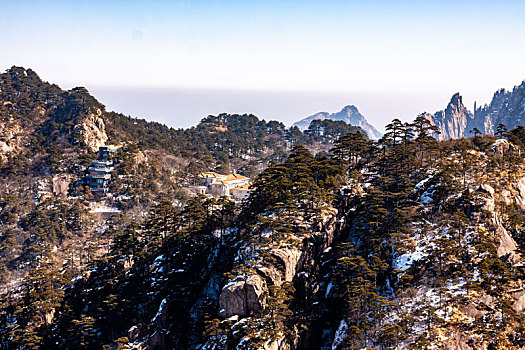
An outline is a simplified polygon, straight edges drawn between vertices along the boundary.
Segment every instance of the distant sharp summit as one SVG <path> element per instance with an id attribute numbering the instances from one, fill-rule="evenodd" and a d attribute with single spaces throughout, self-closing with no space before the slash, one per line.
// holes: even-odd
<path id="1" fill-rule="evenodd" d="M 468 130 L 467 125 L 469 121 L 473 118 L 473 114 L 464 105 L 462 99 L 459 93 L 455 93 L 445 110 L 439 111 L 432 115 L 428 113 L 424 113 L 425 117 L 436 125 L 440 132 L 439 139 L 459 138 L 464 137 L 466 130 Z"/>
<path id="2" fill-rule="evenodd" d="M 318 119 L 327 119 L 343 121 L 351 125 L 360 127 L 367 132 L 368 136 L 372 139 L 378 139 L 382 137 L 382 134 L 373 126 L 368 122 L 364 116 L 360 113 L 356 107 L 352 105 L 348 105 L 340 111 L 336 113 L 320 112 L 313 115 L 305 118 L 293 124 L 295 126 L 302 130 L 306 130 L 312 121 Z"/>
<path id="3" fill-rule="evenodd" d="M 525 80 L 521 85 L 517 86 L 511 91 L 507 91 L 503 89 L 498 90 L 494 95 L 490 104 L 478 108 L 474 104 L 474 114 L 463 105 L 462 98 L 458 92 L 454 95 L 445 110 L 436 112 L 434 115 L 427 113 L 423 114 L 438 127 L 441 133 L 439 139 L 457 138 L 473 136 L 473 130 L 477 129 L 484 134 L 494 134 L 498 125 L 503 123 L 509 130 L 521 125 L 525 125 Z"/>

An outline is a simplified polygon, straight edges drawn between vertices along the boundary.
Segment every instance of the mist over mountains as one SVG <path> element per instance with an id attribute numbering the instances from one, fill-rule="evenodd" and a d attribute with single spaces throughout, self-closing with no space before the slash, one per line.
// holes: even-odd
<path id="1" fill-rule="evenodd" d="M 523 124 L 525 117 L 525 81 L 510 91 L 501 88 L 495 92 L 490 103 L 480 106 L 474 105 L 474 112 L 470 111 L 464 104 L 460 93 L 455 93 L 445 109 L 438 111 L 433 114 L 426 112 L 420 114 L 437 126 L 440 133 L 437 137 L 441 140 L 448 139 L 455 139 L 472 136 L 477 132 L 491 135 L 495 133 L 499 124 L 503 124 L 509 130 Z M 349 124 L 360 127 L 367 132 L 368 136 L 373 139 L 380 139 L 382 135 L 358 110 L 356 106 L 350 105 L 345 107 L 340 111 L 335 113 L 319 112 L 293 124 L 302 130 L 306 129 L 314 119 L 322 119 L 342 120 Z"/>
<path id="2" fill-rule="evenodd" d="M 195 126 L 183 130 L 110 111 L 83 87 L 66 90 L 42 80 L 33 70 L 14 66 L 0 77 L 0 349 L 129 349 L 152 350 L 179 349 L 238 350 L 377 349 L 523 349 L 525 345 L 525 266 L 525 129 L 519 126 L 523 112 L 523 87 L 497 92 L 491 104 L 469 111 L 457 93 L 443 111 L 419 114 L 413 123 L 392 120 L 380 141 L 372 141 L 375 129 L 352 105 L 337 113 L 317 113 L 304 131 L 275 120 L 266 121 L 250 114 L 207 115 Z M 491 137 L 499 122 L 508 124 L 509 131 Z M 476 128 L 476 136 L 461 139 L 472 128 Z"/>
<path id="3" fill-rule="evenodd" d="M 463 104 L 462 97 L 459 93 L 454 94 L 445 110 L 439 111 L 432 115 L 428 113 L 423 114 L 438 127 L 441 133 L 439 137 L 441 139 L 466 137 L 475 135 L 476 128 L 480 133 L 494 135 L 499 124 L 503 124 L 509 130 L 523 124 L 525 113 L 525 82 L 522 82 L 519 86 L 515 86 L 512 91 L 501 89 L 495 92 L 491 102 L 479 107 L 475 104 L 473 112 L 469 111 Z"/>

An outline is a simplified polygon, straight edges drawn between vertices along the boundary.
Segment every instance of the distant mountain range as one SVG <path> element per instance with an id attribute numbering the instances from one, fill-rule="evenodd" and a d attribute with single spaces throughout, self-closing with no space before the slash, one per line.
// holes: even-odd
<path id="1" fill-rule="evenodd" d="M 473 113 L 464 106 L 461 95 L 457 92 L 452 98 L 445 110 L 437 112 L 433 115 L 425 112 L 425 116 L 437 126 L 441 133 L 438 139 L 457 138 L 473 136 L 473 130 L 477 129 L 484 134 L 494 134 L 499 124 L 503 124 L 510 130 L 520 125 L 524 125 L 525 117 L 525 81 L 518 86 L 515 86 L 512 91 L 507 91 L 503 89 L 498 90 L 494 95 L 490 103 L 478 108 L 475 103 Z"/>
<path id="2" fill-rule="evenodd" d="M 511 92 L 501 88 L 495 93 L 491 102 L 480 107 L 474 106 L 474 112 L 470 111 L 463 103 L 462 96 L 458 93 L 454 94 L 446 108 L 433 114 L 425 112 L 421 114 L 438 127 L 440 132 L 438 139 L 442 140 L 452 138 L 459 138 L 473 136 L 475 128 L 484 134 L 494 134 L 499 124 L 503 124 L 510 130 L 520 125 L 525 125 L 525 80 L 520 86 L 515 86 Z M 326 119 L 341 120 L 355 126 L 359 126 L 367 132 L 369 137 L 377 140 L 383 136 L 375 127 L 371 125 L 355 106 L 349 104 L 338 113 L 318 112 L 293 124 L 303 130 L 307 128 L 312 120 L 319 119 Z"/>
<path id="3" fill-rule="evenodd" d="M 368 136 L 372 139 L 378 139 L 382 137 L 382 133 L 379 132 L 374 126 L 369 123 L 366 119 L 358 110 L 354 105 L 348 105 L 340 111 L 335 113 L 321 112 L 315 114 L 311 116 L 305 118 L 293 124 L 295 126 L 302 130 L 307 129 L 311 121 L 318 119 L 322 120 L 325 119 L 329 119 L 343 121 L 351 125 L 360 127 L 367 132 Z"/>

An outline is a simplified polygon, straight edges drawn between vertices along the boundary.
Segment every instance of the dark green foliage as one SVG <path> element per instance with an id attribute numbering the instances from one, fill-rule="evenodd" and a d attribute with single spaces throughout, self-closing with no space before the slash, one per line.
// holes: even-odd
<path id="1" fill-rule="evenodd" d="M 365 137 L 363 132 L 359 131 L 350 132 L 341 137 L 335 142 L 334 147 L 331 152 L 336 160 L 346 165 L 348 168 L 353 167 L 357 167 L 360 165 L 366 165 L 370 159 L 371 153 L 373 150 L 372 142 Z"/>
<path id="2" fill-rule="evenodd" d="M 308 218 L 317 215 L 323 206 L 330 204 L 334 197 L 334 192 L 339 184 L 342 174 L 342 169 L 337 163 L 321 155 L 315 159 L 303 146 L 296 146 L 286 161 L 282 164 L 277 164 L 269 167 L 257 178 L 253 185 L 254 190 L 242 214 L 248 222 L 253 222 L 256 215 L 264 213 L 267 217 L 271 212 L 282 218 L 296 216 L 299 211 L 303 217 Z"/>
<path id="3" fill-rule="evenodd" d="M 320 120 L 315 118 L 310 124 L 307 130 L 304 131 L 304 134 L 312 140 L 308 143 L 318 142 L 322 142 L 324 144 L 332 144 L 336 141 L 341 137 L 349 133 L 360 133 L 366 136 L 366 134 L 361 128 L 354 126 L 350 125 L 343 121 L 337 121 L 329 119 Z"/>
<path id="4" fill-rule="evenodd" d="M 0 174 L 9 192 L 0 194 L 0 279 L 2 285 L 21 277 L 20 289 L 6 292 L 0 302 L 0 348 L 29 349 L 118 349 L 156 337 L 167 348 L 196 348 L 213 338 L 226 348 L 261 348 L 268 340 L 301 341 L 300 346 L 314 348 L 331 345 L 323 336 L 335 332 L 342 319 L 349 326 L 341 348 L 435 347 L 438 332 L 446 328 L 468 332 L 496 349 L 523 346 L 523 319 L 513 308 L 512 289 L 525 277 L 524 269 L 499 252 L 500 222 L 524 252 L 523 209 L 516 203 L 495 202 L 493 212 L 485 210 L 487 200 L 500 199 L 479 186 L 481 180 L 499 190 L 512 187 L 521 171 L 525 130 L 522 126 L 510 131 L 498 126 L 498 134 L 523 149 L 510 146 L 494 152 L 494 137 L 476 134 L 474 138 L 436 142 L 437 129 L 422 114 L 411 124 L 396 119 L 386 126 L 386 135 L 374 143 L 360 129 L 332 120 L 313 121 L 305 133 L 276 121 L 265 122 L 252 115 L 222 115 L 205 117 L 198 125 L 185 131 L 107 111 L 83 87 L 65 91 L 41 81 L 33 71 L 15 67 L 0 76 L 0 122 L 12 125 L 11 116 L 25 131 L 19 147 L 0 166 Z M 92 199 L 82 186 L 74 183 L 69 193 L 78 197 L 45 199 L 34 194 L 51 195 L 51 177 L 58 173 L 76 177 L 96 156 L 81 143 L 77 125 L 88 115 L 101 115 L 112 143 L 125 143 L 114 156 L 115 168 L 108 204 L 124 211 L 110 218 L 88 214 L 83 201 Z M 220 287 L 235 276 L 258 274 L 264 279 L 264 308 L 239 321 L 218 319 Z M 235 171 L 255 177 L 254 192 L 239 208 L 226 198 L 190 197 L 183 188 L 195 184 L 196 174 L 206 170 Z M 452 323 L 447 305 L 483 312 L 471 325 Z M 291 270 L 277 250 L 300 252 L 292 280 L 275 280 Z M 466 293 L 475 292 L 489 302 L 487 306 L 462 294 L 451 297 L 449 287 L 460 284 Z M 421 258 L 402 268 L 396 262 L 404 253 L 419 251 Z M 321 152 L 314 156 L 304 145 Z M 420 298 L 417 303 L 406 302 L 416 295 Z"/>

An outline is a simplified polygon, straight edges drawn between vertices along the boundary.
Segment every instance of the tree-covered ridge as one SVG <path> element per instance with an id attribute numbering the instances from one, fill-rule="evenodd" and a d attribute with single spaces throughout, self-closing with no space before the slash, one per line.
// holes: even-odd
<path id="1" fill-rule="evenodd" d="M 443 348 L 508 349 L 523 347 L 523 276 L 525 172 L 523 160 L 525 132 L 521 126 L 510 131 L 500 124 L 495 137 L 477 134 L 472 138 L 437 142 L 435 127 L 422 115 L 409 124 L 394 119 L 381 140 L 371 141 L 359 129 L 334 121 L 313 122 L 305 133 L 249 115 L 208 116 L 192 129 L 180 130 L 106 111 L 83 87 L 53 94 L 31 71 L 15 68 L 9 71 L 12 101 L 17 90 L 31 101 L 32 89 L 42 89 L 35 105 L 19 102 L 0 106 L 12 132 L 23 114 L 34 130 L 25 145 L 4 159 L 0 175 L 7 191 L 0 193 L 0 348 L 13 349 L 81 348 L 98 349 L 147 348 L 260 349 L 346 348 L 407 349 Z M 95 155 L 78 139 L 79 123 L 89 114 L 104 121 L 109 142 L 124 144 L 112 157 L 114 168 L 107 206 L 121 211 L 113 215 L 91 212 L 87 206 L 94 201 L 85 187 L 75 181 Z M 238 207 L 228 199 L 191 196 L 185 189 L 197 172 L 217 169 L 242 171 L 254 176 L 251 196 Z M 55 194 L 54 184 L 63 178 L 73 177 L 69 191 Z"/>
<path id="2" fill-rule="evenodd" d="M 303 134 L 298 128 L 286 128 L 281 122 L 260 120 L 256 116 L 223 114 L 205 117 L 196 127 L 185 129 L 176 129 L 157 123 L 105 111 L 105 107 L 94 98 L 85 88 L 79 87 L 64 92 L 58 86 L 42 81 L 34 71 L 20 67 L 13 67 L 0 76 L 0 115 L 6 124 L 1 131 L 5 134 L 3 139 L 8 145 L 4 160 L 0 174 L 27 173 L 36 171 L 56 173 L 68 171 L 68 162 L 76 163 L 85 156 L 85 147 L 82 143 L 81 127 L 85 122 L 86 115 L 98 115 L 106 126 L 101 129 L 101 134 L 107 134 L 107 143 L 133 143 L 142 151 L 157 150 L 190 160 L 194 171 L 209 170 L 234 170 L 254 175 L 263 170 L 271 160 L 282 161 L 292 147 L 299 144 L 322 149 L 322 144 L 329 144 L 345 133 L 357 129 L 343 122 L 317 121 Z"/>
<path id="3" fill-rule="evenodd" d="M 522 278 L 521 269 L 515 262 L 524 241 L 521 228 L 522 208 L 512 203 L 498 202 L 492 193 L 513 183 L 522 171 L 522 150 L 506 140 L 479 135 L 471 139 L 439 142 L 432 138 L 432 128 L 421 118 L 411 125 L 393 121 L 383 139 L 374 143 L 358 132 L 347 134 L 334 143 L 331 153 L 314 156 L 301 146 L 296 146 L 284 162 L 272 164 L 255 179 L 252 195 L 237 212 L 229 200 L 195 197 L 180 209 L 165 201 L 155 206 L 143 223 L 123 215 L 110 218 L 105 229 L 83 246 L 85 264 L 71 258 L 65 266 L 53 259 L 52 249 L 37 253 L 46 256 L 25 280 L 23 288 L 9 295 L 2 312 L 2 344 L 10 348 L 43 348 L 58 342 L 64 348 L 120 348 L 135 342 L 141 346 L 183 348 L 259 348 L 265 345 L 349 348 L 424 348 L 445 342 L 439 334 L 459 331 L 474 343 L 510 348 L 520 345 L 521 319 L 507 294 Z M 47 203 L 28 216 L 22 225 L 29 234 L 61 243 L 83 228 L 73 207 L 64 226 L 57 207 Z M 500 252 L 496 222 L 500 222 L 517 244 L 518 251 Z M 249 285 L 255 287 L 252 302 L 239 308 L 229 303 L 224 290 L 251 294 Z M 2 220 L 12 223 L 17 212 L 5 203 Z M 466 306 L 480 313 L 473 325 L 464 314 Z M 519 129 L 502 135 L 517 142 L 522 136 Z M 476 297 L 485 295 L 489 303 L 479 304 Z M 501 329 L 499 337 L 492 336 L 491 329 Z"/>
<path id="4" fill-rule="evenodd" d="M 294 144 L 303 143 L 307 145 L 321 144 L 294 128 L 289 130 L 281 123 L 273 121 L 267 122 L 252 115 L 232 115 L 208 116 L 196 127 L 185 130 L 177 130 L 164 125 L 109 112 L 84 88 L 76 88 L 66 91 L 43 81 L 32 70 L 14 67 L 0 75 L 0 99 L 1 133 L 0 176 L 6 191 L 0 194 L 0 272 L 2 292 L 12 291 L 5 299 L 2 315 L 9 328 L 4 330 L 4 347 L 19 346 L 25 348 L 37 347 L 47 342 L 50 323 L 65 311 L 58 311 L 68 294 L 73 279 L 82 275 L 102 256 L 111 257 L 113 247 L 120 247 L 116 255 L 136 254 L 153 248 L 137 245 L 137 240 L 153 240 L 162 246 L 175 239 L 166 233 L 189 231 L 195 234 L 211 230 L 210 225 L 217 225 L 219 231 L 227 233 L 225 225 L 209 223 L 210 216 L 202 213 L 185 188 L 192 183 L 192 176 L 203 170 L 236 170 L 253 176 L 265 168 L 270 161 L 283 161 Z M 95 198 L 80 180 L 85 175 L 85 169 L 96 157 L 85 139 L 86 128 L 107 136 L 106 143 L 123 143 L 122 147 L 112 157 L 114 168 L 110 189 L 112 196 L 103 204 L 122 213 L 114 222 L 88 208 Z M 178 224 L 161 233 L 145 222 L 143 213 L 166 201 L 176 206 Z M 97 325 L 96 315 L 78 315 L 72 322 L 82 329 Z M 188 248 L 202 244 L 183 234 Z M 210 213 L 216 205 L 231 206 L 230 201 L 207 205 Z M 44 278 L 48 274 L 57 276 L 50 282 Z M 37 310 L 30 309 L 32 304 L 43 306 Z M 228 217 L 221 214 L 222 222 Z M 125 235 L 117 234 L 124 229 Z M 19 320 L 14 327 L 13 319 Z M 53 299 L 46 304 L 47 297 Z"/>
<path id="5" fill-rule="evenodd" d="M 358 133 L 351 133 L 339 139 L 332 151 L 333 161 L 346 167 L 346 185 L 337 202 L 324 202 L 336 206 L 345 225 L 339 238 L 340 243 L 327 251 L 317 263 L 310 250 L 318 250 L 309 235 L 318 235 L 319 224 L 303 225 L 308 209 L 299 205 L 309 202 L 313 187 L 308 187 L 310 170 L 306 164 L 313 164 L 313 159 L 302 153 L 301 179 L 307 190 L 283 177 L 297 155 L 292 154 L 285 164 L 277 164 L 264 171 L 256 182 L 256 190 L 245 208 L 251 223 L 238 249 L 237 265 L 229 276 L 230 281 L 220 295 L 226 299 L 263 288 L 266 292 L 251 300 L 248 309 L 228 308 L 225 301 L 220 306 L 224 320 L 217 319 L 212 323 L 207 348 L 236 346 L 242 348 L 281 347 L 284 343 L 294 349 L 306 339 L 309 348 L 430 348 L 447 344 L 447 338 L 441 335 L 458 333 L 474 347 L 517 348 L 521 346 L 523 320 L 516 311 L 517 305 L 512 293 L 521 292 L 522 268 L 518 262 L 522 232 L 518 223 L 524 212 L 509 199 L 506 190 L 523 175 L 523 151 L 507 141 L 486 136 L 477 136 L 471 139 L 437 142 L 431 135 L 436 131 L 425 118 L 418 118 L 411 124 L 395 120 L 388 125 L 385 137 L 374 144 Z M 288 253 L 293 247 L 313 260 L 292 262 Z M 514 140 L 522 132 L 518 129 L 501 136 Z M 516 250 L 504 243 L 508 233 L 516 243 Z M 506 194 L 505 204 L 498 201 L 497 192 Z M 477 301 L 484 295 L 490 296 L 488 304 Z M 287 275 L 289 268 L 297 269 L 292 279 Z M 296 196 L 286 196 L 288 185 Z M 501 331 L 496 337 L 489 329 Z M 239 316 L 232 324 L 232 313 Z M 274 295 L 278 295 L 279 304 L 274 303 Z M 307 286 L 321 286 L 316 291 Z M 473 316 L 477 320 L 473 326 L 470 321 Z"/>
<path id="6" fill-rule="evenodd" d="M 201 289 L 211 271 L 209 267 L 217 264 L 221 258 L 215 250 L 224 246 L 226 240 L 216 233 L 225 233 L 233 218 L 234 204 L 225 198 L 219 199 L 196 197 L 182 210 L 175 209 L 170 202 L 162 202 L 153 209 L 144 223 L 129 222 L 124 216 L 114 216 L 108 221 L 106 230 L 98 235 L 94 235 L 90 245 L 82 253 L 87 253 L 88 249 L 104 251 L 102 257 L 95 253 L 84 265 L 72 255 L 64 266 L 54 259 L 52 251 L 41 251 L 45 258 L 40 260 L 39 266 L 26 277 L 21 289 L 9 292 L 2 307 L 0 332 L 2 348 L 36 349 L 41 348 L 114 348 L 129 340 L 122 335 L 140 319 L 148 318 L 151 322 L 141 324 L 137 330 L 144 334 L 165 328 L 168 322 L 186 320 L 191 323 L 190 306 L 197 301 Z M 178 323 L 171 331 L 180 335 L 169 342 L 174 347 L 184 347 L 188 339 L 183 332 L 185 325 Z M 154 320 L 158 301 L 167 297 L 171 298 L 165 306 L 173 317 Z"/>
<path id="7" fill-rule="evenodd" d="M 53 85 L 42 81 L 35 72 L 30 69 L 26 69 L 14 66 L 5 73 L 0 74 L 0 83 L 1 87 L 0 94 L 0 98 L 4 107 L 7 106 L 12 107 L 16 110 L 23 112 L 29 112 L 38 107 L 48 108 L 58 103 L 63 92 L 57 85 Z"/>
<path id="8" fill-rule="evenodd" d="M 349 230 L 348 243 L 344 243 L 325 259 L 335 262 L 327 280 L 333 292 L 327 301 L 329 306 L 326 320 L 343 319 L 337 327 L 340 334 L 346 335 L 335 342 L 338 347 L 360 348 L 373 345 L 379 348 L 429 348 L 446 342 L 442 335 L 460 331 L 476 348 L 486 346 L 497 348 L 519 348 L 523 321 L 512 306 L 514 300 L 504 292 L 521 283 L 522 271 L 515 259 L 519 259 L 512 250 L 505 251 L 500 240 L 503 228 L 496 228 L 499 221 L 511 212 L 516 214 L 510 202 L 495 210 L 491 206 L 495 203 L 494 190 L 505 188 L 519 179 L 502 174 L 523 174 L 522 153 L 509 143 L 486 136 L 438 143 L 430 136 L 427 122 L 419 117 L 411 127 L 396 120 L 387 127 L 388 132 L 377 149 L 377 155 L 370 163 L 368 151 L 358 152 L 357 159 L 362 159 L 367 167 L 376 167 L 376 173 L 357 173 L 354 164 L 347 169 L 356 175 L 357 183 L 351 186 L 352 215 L 348 216 Z M 492 297 L 490 306 L 478 304 L 477 298 L 485 293 Z M 509 233 L 519 242 L 522 232 L 515 228 Z M 477 315 L 465 315 L 467 307 L 477 309 Z M 492 318 L 503 313 L 504 323 Z M 498 337 L 493 335 L 487 329 L 499 329 Z M 478 325 L 472 325 L 469 320 L 474 316 Z M 341 276 L 355 276 L 349 280 Z M 341 310 L 341 303 L 348 306 Z M 363 184 L 371 184 L 363 189 Z"/>

